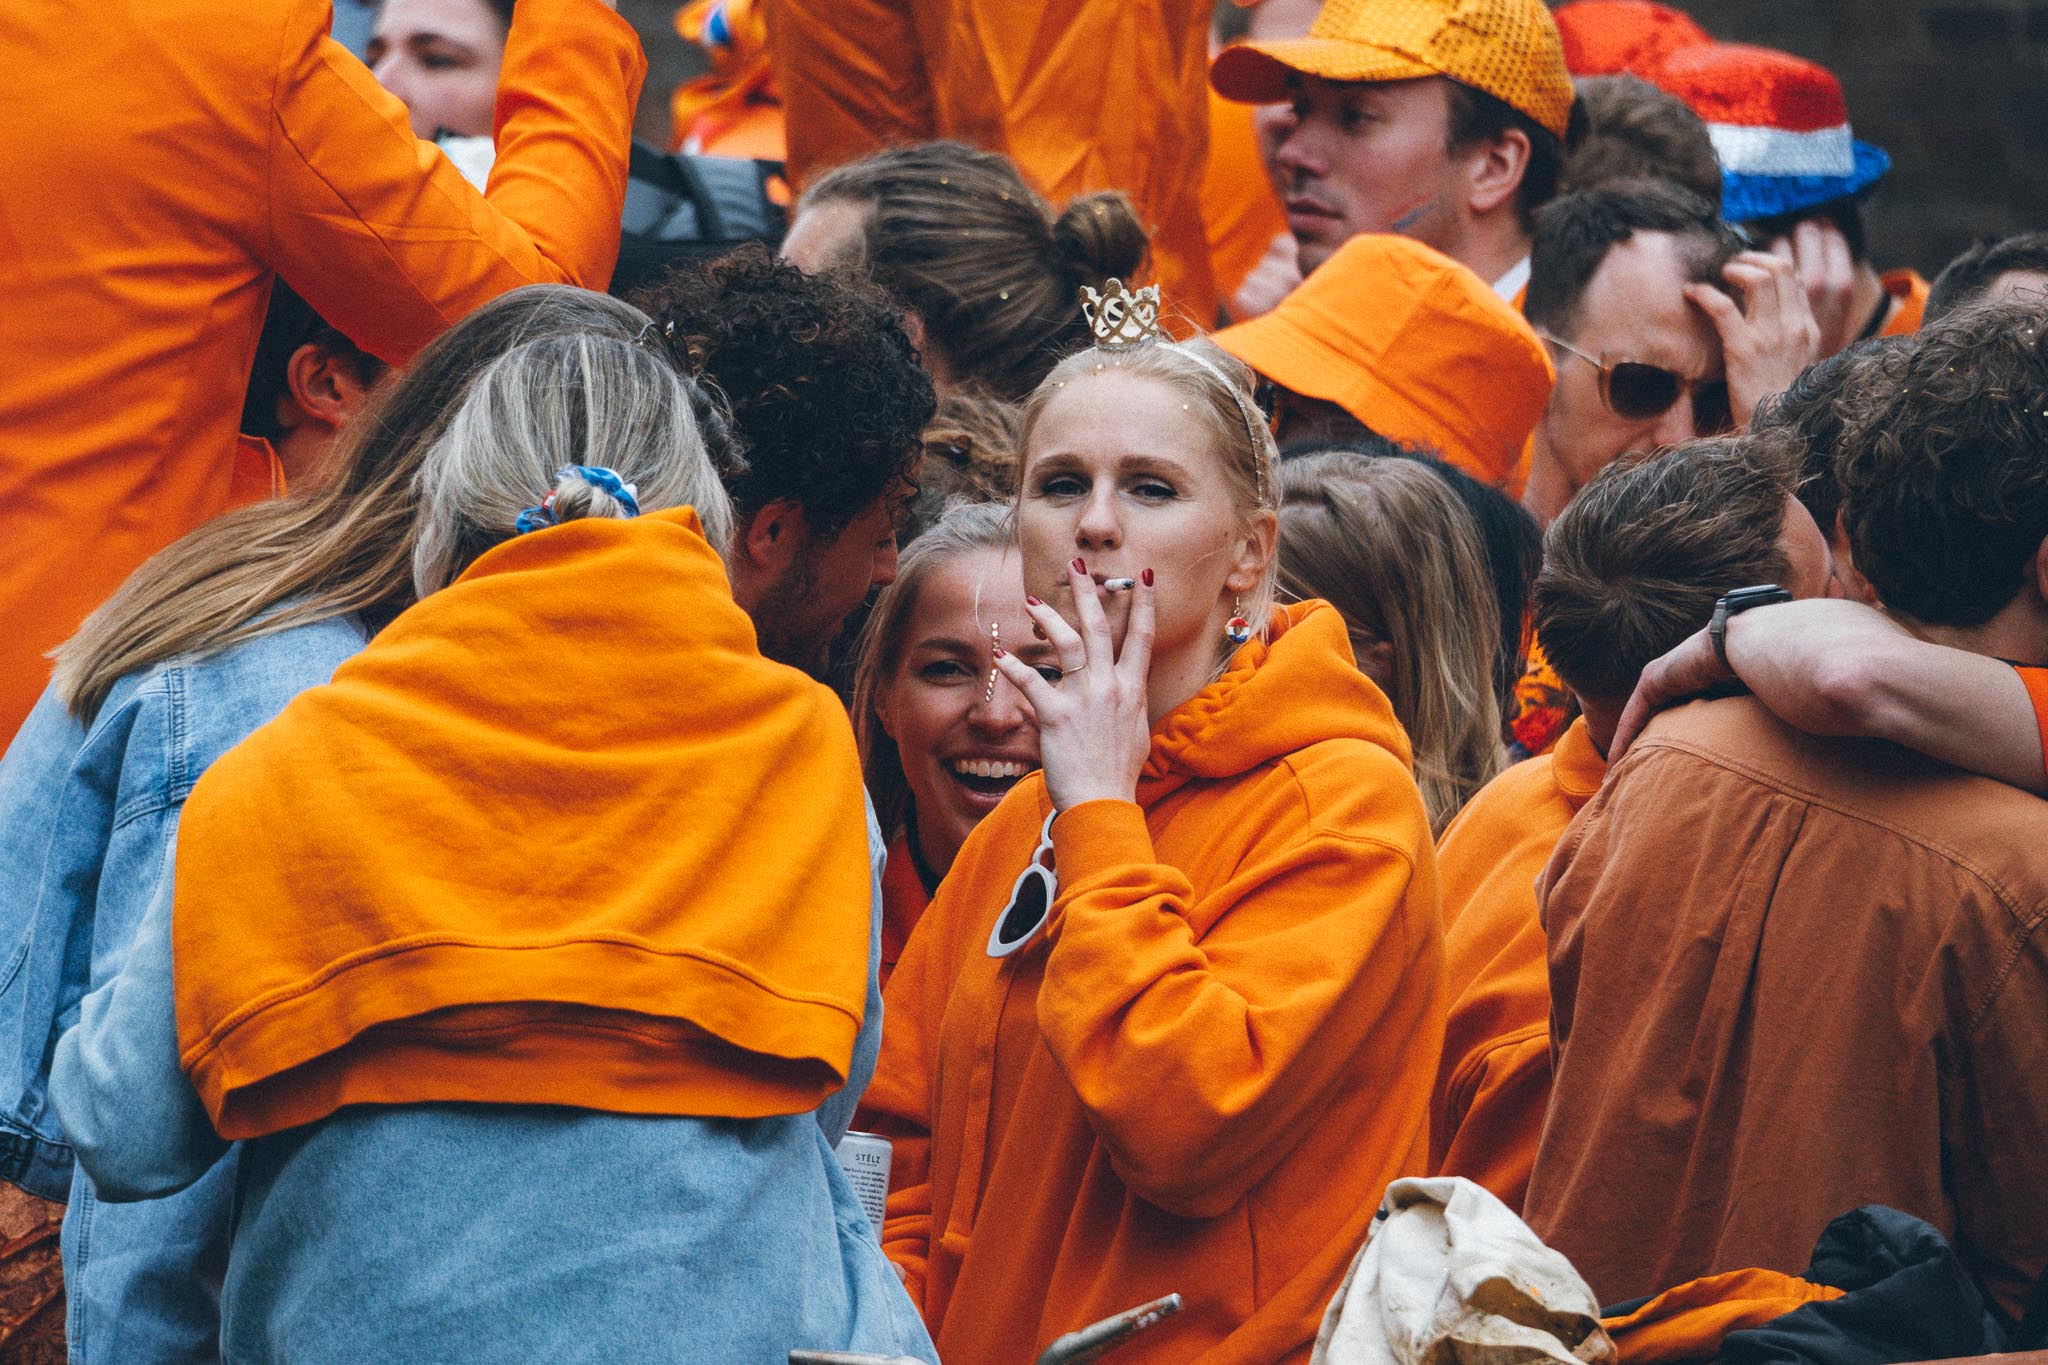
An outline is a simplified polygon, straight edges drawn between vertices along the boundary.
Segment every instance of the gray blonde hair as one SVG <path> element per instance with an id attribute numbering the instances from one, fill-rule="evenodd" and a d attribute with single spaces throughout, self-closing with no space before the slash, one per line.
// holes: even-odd
<path id="1" fill-rule="evenodd" d="M 705 439 L 711 408 L 659 348 L 610 336 L 584 333 L 545 337 L 514 348 L 482 369 L 420 469 L 418 486 L 424 522 L 413 553 L 413 584 L 421 597 L 446 585 L 483 551 L 513 536 L 520 514 L 553 493 L 556 521 L 631 515 L 620 500 L 575 475 L 557 475 L 567 465 L 609 468 L 634 489 L 643 512 L 686 505 L 695 508 L 708 541 L 722 554 L 732 532 L 733 510 Z M 725 446 L 724 432 L 715 432 L 713 446 Z"/>
<path id="2" fill-rule="evenodd" d="M 1070 382 L 1107 369 L 1161 381 L 1181 395 L 1210 436 L 1244 526 L 1260 512 L 1277 509 L 1277 452 L 1275 441 L 1255 402 L 1255 376 L 1251 369 L 1204 338 L 1176 343 L 1161 342 L 1114 350 L 1091 347 L 1066 358 L 1052 370 L 1024 404 L 1020 449 L 1026 453 L 1019 467 L 1020 498 L 1023 491 L 1022 475 L 1034 430 L 1051 398 Z M 1243 614 L 1259 635 L 1266 631 L 1275 596 L 1278 562 L 1277 552 L 1267 563 L 1256 586 L 1244 596 Z"/>
<path id="3" fill-rule="evenodd" d="M 1469 512 L 1442 478 L 1418 461 L 1331 452 L 1289 460 L 1283 467 L 1280 550 L 1281 584 L 1292 597 L 1326 599 L 1340 611 L 1356 644 L 1365 631 L 1390 643 L 1393 658 L 1388 697 L 1412 744 L 1415 774 L 1434 832 L 1439 834 L 1463 805 L 1504 766 L 1501 707 L 1494 687 L 1495 659 L 1501 640 L 1496 596 L 1480 536 Z"/>
<path id="4" fill-rule="evenodd" d="M 118 680 L 180 656 L 205 656 L 286 629 L 353 613 L 393 615 L 414 601 L 413 553 L 425 519 L 435 514 L 418 501 L 418 474 L 480 369 L 512 349 L 550 334 L 585 333 L 630 341 L 651 326 L 642 312 L 603 294 L 555 284 L 514 289 L 481 306 L 423 349 L 406 369 L 391 376 L 337 438 L 333 479 L 311 493 L 241 508 L 210 521 L 149 559 L 58 651 L 54 686 L 72 713 L 90 725 Z"/>

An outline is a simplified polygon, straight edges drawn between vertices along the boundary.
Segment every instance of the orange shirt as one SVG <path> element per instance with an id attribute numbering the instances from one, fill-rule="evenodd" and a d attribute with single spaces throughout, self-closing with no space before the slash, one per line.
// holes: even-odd
<path id="1" fill-rule="evenodd" d="M 1130 193 L 1142 221 L 1153 229 L 1152 258 L 1167 312 L 1210 327 L 1218 307 L 1200 201 L 1208 130 L 1208 39 L 1212 5 L 1205 0 L 1037 0 L 778 0 L 771 24 L 778 80 L 787 117 L 790 174 L 799 189 L 814 173 L 899 143 L 949 137 L 1006 154 L 1028 181 L 1057 204 L 1085 192 L 1115 189 Z"/>
<path id="2" fill-rule="evenodd" d="M 1931 284 L 1911 268 L 1886 273 L 1880 278 L 1888 295 L 1900 301 L 1901 306 L 1880 331 L 1880 335 L 1886 337 L 1910 335 L 1918 331 L 1922 323 Z"/>
<path id="3" fill-rule="evenodd" d="M 0 743 L 10 737 L 48 681 L 47 653 L 148 556 L 232 504 L 236 429 L 273 274 L 282 275 L 327 319 L 379 358 L 399 364 L 452 322 L 501 292 L 536 280 L 603 286 L 617 250 L 632 113 L 645 65 L 632 28 L 597 0 L 523 0 L 508 37 L 498 108 L 498 159 L 486 199 L 409 129 L 404 108 L 329 36 L 327 0 L 100 0 L 92 4 L 0 5 L 0 67 L 10 78 L 0 109 L 0 160 L 15 188 L 0 205 L 0 562 Z"/>
<path id="4" fill-rule="evenodd" d="M 1220 295 L 1226 300 L 1236 294 L 1277 238 L 1288 234 L 1287 220 L 1260 154 L 1253 119 L 1257 107 L 1223 99 L 1212 90 L 1209 94 L 1209 149 L 1201 187 L 1201 201 L 1215 282 Z"/>
<path id="5" fill-rule="evenodd" d="M 1306 1362 L 1320 1321 L 1391 1179 L 1422 1168 L 1428 1086 L 1441 1040 L 1439 905 L 1427 820 L 1408 769 L 1408 743 L 1383 695 L 1354 668 L 1341 618 L 1324 602 L 1288 607 L 1278 639 L 1245 645 L 1223 677 L 1160 722 L 1134 803 L 1096 800 L 1064 811 L 1052 827 L 1059 891 L 1042 938 L 1003 960 L 986 956 L 990 931 L 1036 846 L 1049 805 L 1042 776 L 1028 777 L 968 838 L 891 979 L 882 1055 L 861 1122 L 898 1141 L 883 1247 L 904 1271 L 945 1360 L 1028 1363 L 1058 1335 L 1171 1291 L 1184 1295 L 1185 1311 L 1118 1352 L 1131 1365 Z"/>
<path id="6" fill-rule="evenodd" d="M 1580 718 L 1573 723 L 1551 753 L 1514 765 L 1479 792 L 1447 829 L 1438 849 L 1445 918 L 1446 989 L 1451 1002 L 1442 1057 L 1432 1101 L 1430 1172 L 1473 1179 L 1519 1213 L 1552 1088 L 1547 945 L 1536 897 L 1536 881 L 1575 815 L 1599 788 L 1607 767 Z"/>

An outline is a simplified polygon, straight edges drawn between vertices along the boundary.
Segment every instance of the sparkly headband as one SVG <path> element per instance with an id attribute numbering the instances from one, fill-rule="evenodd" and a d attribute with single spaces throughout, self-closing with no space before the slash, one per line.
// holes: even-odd
<path id="1" fill-rule="evenodd" d="M 565 465 L 555 473 L 557 480 L 574 477 L 608 494 L 623 505 L 629 517 L 640 515 L 636 486 L 625 482 L 614 470 L 605 467 L 575 465 Z M 521 534 L 559 524 L 554 512 L 557 491 L 550 491 L 538 504 L 524 509 L 515 520 L 515 532 Z"/>
<path id="2" fill-rule="evenodd" d="M 1160 294 L 1157 286 L 1144 286 L 1133 293 L 1118 279 L 1111 278 L 1102 292 L 1083 285 L 1083 314 L 1090 327 L 1096 349 L 1114 354 L 1149 346 L 1162 340 L 1159 326 Z M 1245 424 L 1254 455 L 1255 495 L 1258 507 L 1268 507 L 1258 433 L 1264 424 L 1254 405 L 1243 395 L 1241 387 L 1219 367 L 1191 350 L 1179 352 L 1212 374 L 1231 395 Z"/>

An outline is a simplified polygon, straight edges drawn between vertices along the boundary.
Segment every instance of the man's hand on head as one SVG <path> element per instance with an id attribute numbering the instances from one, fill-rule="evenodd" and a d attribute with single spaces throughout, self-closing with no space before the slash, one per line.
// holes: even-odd
<path id="1" fill-rule="evenodd" d="M 1855 341 L 1868 321 L 1867 311 L 1856 308 L 1856 268 L 1849 242 L 1837 226 L 1823 219 L 1811 219 L 1798 223 L 1793 232 L 1772 242 L 1769 253 L 1791 262 L 1820 330 L 1819 357 L 1831 356 Z"/>
<path id="2" fill-rule="evenodd" d="M 1733 420 L 1738 431 L 1747 428 L 1760 400 L 1785 390 L 1820 354 L 1820 328 L 1790 259 L 1751 250 L 1735 256 L 1724 269 L 1724 279 L 1733 295 L 1707 283 L 1686 284 L 1686 298 L 1708 315 L 1721 337 Z"/>

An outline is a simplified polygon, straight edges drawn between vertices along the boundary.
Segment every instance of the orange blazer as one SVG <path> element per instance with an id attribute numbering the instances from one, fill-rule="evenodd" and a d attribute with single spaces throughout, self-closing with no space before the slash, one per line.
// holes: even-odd
<path id="1" fill-rule="evenodd" d="M 1153 235 L 1153 262 L 1168 313 L 1212 327 L 1218 306 L 1200 200 L 1208 137 L 1208 34 L 1213 5 L 1199 0 L 774 0 L 771 33 L 788 132 L 789 170 L 800 187 L 810 175 L 894 144 L 949 137 L 1008 154 L 1034 186 L 1058 204 L 1086 191 L 1128 191 Z"/>
<path id="2" fill-rule="evenodd" d="M 0 6 L 0 67 L 9 77 L 0 109 L 0 158 L 11 188 L 0 200 L 0 576 L 0 744 L 11 736 L 49 680 L 46 654 L 146 558 L 235 501 L 237 422 L 273 276 L 282 275 L 325 317 L 379 358 L 399 364 L 456 319 L 511 287 L 545 281 L 603 287 L 615 262 L 632 114 L 646 65 L 632 28 L 598 0 L 522 0 L 508 40 L 497 113 L 498 160 L 487 196 L 476 193 L 434 148 L 412 137 L 403 107 L 328 35 L 328 0 L 45 0 Z"/>
<path id="3" fill-rule="evenodd" d="M 1547 944 L 1536 898 L 1535 883 L 1579 809 L 1597 792 L 1607 767 L 1580 717 L 1549 753 L 1509 768 L 1473 798 L 1445 832 L 1438 850 L 1445 920 L 1446 989 L 1452 1003 L 1431 1112 L 1431 1174 L 1464 1176 L 1485 1187 L 1519 1214 L 1551 1094 L 1550 1009 Z"/>

